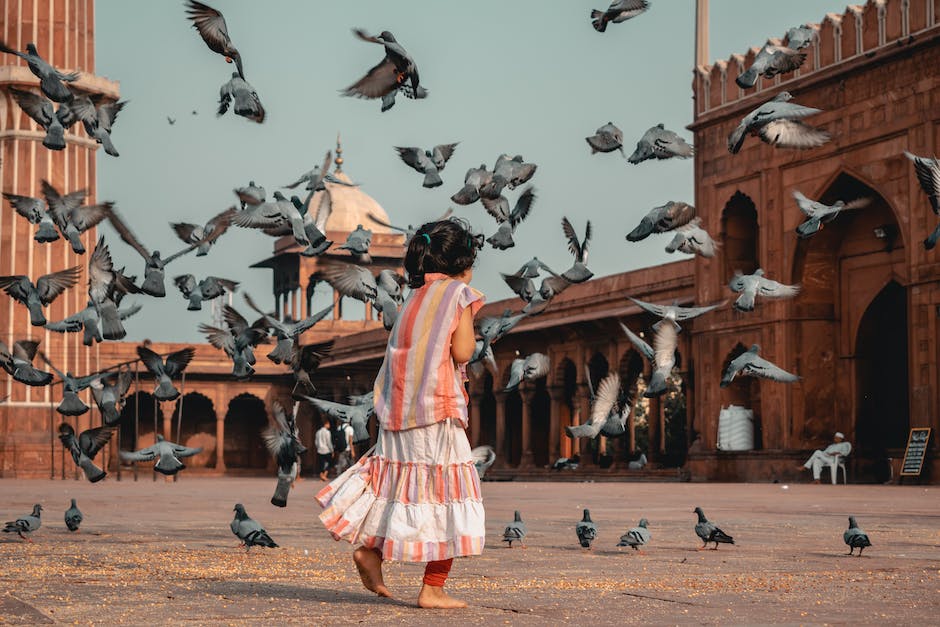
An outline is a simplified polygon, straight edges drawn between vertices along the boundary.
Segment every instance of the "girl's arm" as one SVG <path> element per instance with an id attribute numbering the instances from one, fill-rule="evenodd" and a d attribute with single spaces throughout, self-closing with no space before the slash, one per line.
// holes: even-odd
<path id="1" fill-rule="evenodd" d="M 456 328 L 451 337 L 451 354 L 456 363 L 466 363 L 471 359 L 475 350 L 476 346 L 473 323 L 473 315 L 470 307 L 466 307 L 462 313 Z"/>

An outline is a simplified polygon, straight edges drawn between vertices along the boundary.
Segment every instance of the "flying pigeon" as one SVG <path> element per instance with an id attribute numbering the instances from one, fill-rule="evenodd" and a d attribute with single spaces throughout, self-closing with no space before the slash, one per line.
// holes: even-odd
<path id="1" fill-rule="evenodd" d="M 940 239 L 940 222 L 931 233 L 924 241 L 923 244 L 926 250 L 932 250 L 937 244 Z"/>
<path id="2" fill-rule="evenodd" d="M 627 297 L 633 302 L 645 311 L 663 319 L 653 325 L 653 330 L 658 330 L 664 321 L 670 322 L 677 332 L 681 332 L 681 327 L 677 322 L 694 318 L 724 305 L 726 301 L 713 305 L 702 307 L 684 307 L 677 304 L 669 305 L 658 305 L 639 300 L 632 297 Z"/>
<path id="3" fill-rule="evenodd" d="M 618 422 L 622 416 L 616 409 L 617 404 L 620 393 L 620 378 L 618 372 L 610 372 L 599 383 L 592 405 L 589 420 L 584 424 L 565 427 L 566 432 L 570 438 L 579 438 L 584 437 L 595 438 L 603 431 L 612 430 L 617 431 L 616 427 L 613 423 Z"/>
<path id="4" fill-rule="evenodd" d="M 41 185 L 42 192 L 48 205 L 50 216 L 63 237 L 68 240 L 76 254 L 84 254 L 86 249 L 81 241 L 80 236 L 106 218 L 111 216 L 114 203 L 108 202 L 92 205 L 82 205 L 86 196 L 86 190 L 82 189 L 62 196 L 47 180 L 42 180 Z"/>
<path id="5" fill-rule="evenodd" d="M 590 220 L 587 219 L 584 240 L 579 240 L 577 233 L 566 217 L 562 217 L 562 224 L 563 231 L 568 241 L 569 252 L 575 257 L 574 265 L 570 268 L 559 275 L 571 283 L 581 283 L 590 279 L 594 275 L 586 266 L 588 260 L 588 246 L 592 236 L 592 229 Z"/>
<path id="6" fill-rule="evenodd" d="M 275 549 L 278 546 L 271 538 L 266 531 L 259 523 L 248 516 L 243 505 L 239 503 L 233 509 L 235 516 L 230 526 L 232 531 L 243 543 L 247 551 L 252 546 L 262 546 Z"/>
<path id="7" fill-rule="evenodd" d="M 253 365 L 257 362 L 252 349 L 267 339 L 267 333 L 264 320 L 260 319 L 249 325 L 248 321 L 234 308 L 226 304 L 223 308 L 223 318 L 227 327 L 223 329 L 204 324 L 199 325 L 198 330 L 207 336 L 208 341 L 216 348 L 222 350 L 233 360 L 233 376 L 239 379 L 247 378 L 254 373 Z"/>
<path id="8" fill-rule="evenodd" d="M 833 221 L 842 210 L 850 210 L 862 208 L 870 204 L 870 198 L 860 198 L 847 203 L 841 200 L 836 201 L 833 205 L 829 206 L 817 201 L 810 200 L 797 190 L 793 190 L 793 196 L 798 206 L 807 219 L 796 228 L 796 232 L 801 239 L 809 238 L 824 228 L 824 224 Z"/>
<path id="9" fill-rule="evenodd" d="M 264 123 L 266 112 L 255 89 L 236 72 L 234 72 L 231 79 L 220 87 L 220 96 L 217 116 L 220 117 L 228 111 L 230 104 L 234 99 L 234 113 L 257 123 Z"/>
<path id="10" fill-rule="evenodd" d="M 799 50 L 812 44 L 815 32 L 815 29 L 809 26 L 800 26 L 798 27 L 792 27 L 787 31 L 786 36 L 788 47 L 795 50 Z"/>
<path id="11" fill-rule="evenodd" d="M 206 256 L 217 238 L 223 234 L 228 228 L 232 217 L 236 211 L 235 207 L 231 207 L 210 219 L 204 226 L 188 223 L 171 223 L 171 226 L 179 239 L 188 244 L 198 244 L 196 256 Z M 217 229 L 221 231 L 218 236 L 212 237 Z"/>
<path id="12" fill-rule="evenodd" d="M 314 314 L 296 322 L 289 317 L 279 320 L 263 312 L 247 293 L 243 296 L 250 307 L 262 316 L 263 323 L 273 331 L 273 335 L 278 339 L 275 349 L 267 355 L 268 359 L 277 364 L 290 362 L 294 349 L 295 344 L 303 333 L 325 318 L 334 309 L 331 305 Z"/>
<path id="13" fill-rule="evenodd" d="M 419 85 L 417 90 L 412 89 L 410 85 L 406 84 L 400 84 L 397 90 L 392 90 L 381 98 L 381 112 L 386 112 L 394 106 L 396 99 L 396 95 L 400 93 L 409 99 L 415 100 L 427 98 L 429 92 L 423 85 Z"/>
<path id="14" fill-rule="evenodd" d="M 116 428 L 112 426 L 104 426 L 85 430 L 77 438 L 73 428 L 67 423 L 62 422 L 58 428 L 59 438 L 65 448 L 70 452 L 75 464 L 82 469 L 87 479 L 93 484 L 105 478 L 106 472 L 94 464 L 93 459 L 101 449 L 111 438 Z"/>
<path id="15" fill-rule="evenodd" d="M 660 160 L 676 157 L 681 158 L 691 158 L 694 153 L 693 147 L 675 133 L 664 128 L 664 124 L 660 123 L 646 131 L 638 142 L 635 150 L 627 160 L 634 165 L 653 158 Z"/>
<path id="16" fill-rule="evenodd" d="M 515 358 L 510 365 L 510 377 L 503 391 L 508 392 L 516 390 L 521 383 L 522 382 L 525 360 L 521 358 Z"/>
<path id="17" fill-rule="evenodd" d="M 237 289 L 239 282 L 213 276 L 208 276 L 198 282 L 191 273 L 174 277 L 174 282 L 184 297 L 189 300 L 187 310 L 194 311 L 201 311 L 203 301 L 212 300 Z"/>
<path id="18" fill-rule="evenodd" d="M 623 132 L 611 122 L 609 122 L 597 129 L 595 135 L 584 138 L 591 148 L 591 155 L 600 152 L 608 153 L 618 149 L 622 156 L 626 156 L 623 150 Z"/>
<path id="19" fill-rule="evenodd" d="M 299 403 L 295 402 L 292 415 L 288 416 L 283 406 L 275 400 L 272 409 L 275 424 L 268 427 L 262 434 L 266 446 L 277 464 L 277 486 L 270 503 L 278 507 L 286 507 L 289 491 L 299 471 L 299 455 L 307 450 L 301 443 L 296 419 Z"/>
<path id="20" fill-rule="evenodd" d="M 522 313 L 514 315 L 511 309 L 506 309 L 500 317 L 486 317 L 481 320 L 479 324 L 479 332 L 482 338 L 483 343 L 468 363 L 471 364 L 484 358 L 490 345 L 494 343 L 515 327 L 528 314 Z"/>
<path id="21" fill-rule="evenodd" d="M 40 276 L 34 285 L 26 275 L 0 276 L 0 286 L 11 298 L 27 307 L 30 315 L 30 321 L 33 326 L 43 326 L 47 323 L 42 308 L 48 305 L 67 289 L 75 285 L 78 281 L 82 271 L 78 265 L 64 270 Z"/>
<path id="22" fill-rule="evenodd" d="M 519 196 L 512 211 L 510 213 L 508 200 L 502 194 L 495 200 L 483 198 L 483 206 L 496 221 L 498 225 L 498 231 L 485 240 L 498 250 L 505 250 L 515 246 L 513 235 L 516 227 L 527 217 L 536 198 L 533 190 L 530 185 Z"/>
<path id="23" fill-rule="evenodd" d="M 800 377 L 783 370 L 774 364 L 758 356 L 760 349 L 759 345 L 754 344 L 751 348 L 730 361 L 723 374 L 720 387 L 728 387 L 737 375 L 758 377 L 786 383 L 798 381 Z"/>
<path id="24" fill-rule="evenodd" d="M 168 476 L 174 475 L 186 467 L 178 458 L 192 456 L 202 452 L 202 447 L 190 448 L 179 445 L 164 439 L 162 435 L 156 434 L 156 443 L 151 446 L 134 452 L 120 451 L 121 460 L 132 462 L 157 460 L 154 470 Z"/>
<path id="25" fill-rule="evenodd" d="M 728 137 L 728 149 L 733 154 L 738 153 L 748 133 L 758 135 L 765 143 L 784 148 L 808 148 L 817 147 L 827 142 L 830 138 L 829 134 L 804 123 L 801 118 L 821 113 L 820 109 L 808 107 L 788 102 L 793 98 L 789 92 L 784 91 L 778 94 L 771 100 L 759 106 L 744 117 Z"/>
<path id="26" fill-rule="evenodd" d="M 48 385 L 54 379 L 52 374 L 35 368 L 32 363 L 40 341 L 30 340 L 20 340 L 13 343 L 12 351 L 0 340 L 0 367 L 11 375 L 13 379 L 24 384 L 37 387 Z"/>
<path id="27" fill-rule="evenodd" d="M 404 163 L 413 169 L 425 175 L 423 187 L 432 188 L 442 185 L 443 182 L 438 173 L 444 169 L 446 163 L 452 156 L 457 144 L 456 143 L 438 145 L 430 150 L 423 150 L 417 147 L 394 147 Z"/>
<path id="28" fill-rule="evenodd" d="M 403 300 L 401 292 L 402 277 L 393 271 L 385 269 L 375 276 L 366 268 L 350 263 L 329 263 L 321 265 L 323 278 L 341 295 L 351 297 L 364 302 L 371 302 L 381 313 L 383 324 L 386 330 L 390 330 L 397 319 L 399 308 Z"/>
<path id="29" fill-rule="evenodd" d="M 496 454 L 494 449 L 490 446 L 485 445 L 476 447 L 471 450 L 471 457 L 474 461 L 474 465 L 480 479 L 483 479 L 487 470 L 493 465 L 496 459 Z"/>
<path id="30" fill-rule="evenodd" d="M 123 369 L 115 375 L 103 376 L 94 379 L 91 383 L 92 395 L 100 411 L 104 425 L 109 426 L 117 424 L 121 418 L 121 411 L 118 406 L 123 403 L 125 397 L 133 380 L 133 375 L 129 369 Z"/>
<path id="31" fill-rule="evenodd" d="M 664 205 L 655 207 L 643 217 L 639 225 L 630 232 L 625 238 L 630 241 L 641 241 L 653 233 L 661 233 L 673 230 L 689 223 L 696 215 L 695 209 L 692 205 L 679 201 L 669 201 Z"/>
<path id="32" fill-rule="evenodd" d="M 159 401 L 172 401 L 179 397 L 180 393 L 173 385 L 172 378 L 182 373 L 191 361 L 195 355 L 195 348 L 188 347 L 169 354 L 165 360 L 159 355 L 150 349 L 139 345 L 136 350 L 139 357 L 146 368 L 157 380 L 157 385 L 153 394 Z"/>
<path id="33" fill-rule="evenodd" d="M 622 322 L 621 326 L 630 341 L 639 352 L 650 361 L 653 371 L 643 396 L 649 398 L 657 397 L 666 392 L 667 388 L 667 380 L 671 375 L 676 362 L 675 354 L 677 346 L 677 329 L 672 325 L 662 325 L 655 329 L 654 346 L 650 347 L 644 340 L 630 331 Z"/>
<path id="34" fill-rule="evenodd" d="M 860 557 L 865 547 L 872 546 L 867 534 L 857 526 L 856 520 L 854 516 L 850 516 L 848 529 L 844 532 L 843 537 L 845 544 L 850 547 L 850 551 L 849 555 L 853 554 L 855 548 L 859 549 L 858 557 Z"/>
<path id="35" fill-rule="evenodd" d="M 83 515 L 77 506 L 76 499 L 72 497 L 70 507 L 64 512 L 64 520 L 67 527 L 71 532 L 75 532 L 79 530 L 79 527 L 83 520 Z"/>
<path id="36" fill-rule="evenodd" d="M 367 426 L 368 419 L 374 414 L 374 404 L 372 400 L 362 404 L 343 404 L 312 397 L 296 393 L 295 398 L 308 401 L 315 407 L 341 423 L 350 424 L 354 430 L 354 441 L 359 442 L 370 438 Z"/>
<path id="37" fill-rule="evenodd" d="M 382 98 L 397 91 L 402 84 L 410 83 L 410 88 L 415 95 L 419 97 L 420 91 L 418 68 L 412 58 L 389 31 L 383 31 L 379 36 L 371 36 L 362 29 L 353 29 L 353 33 L 363 41 L 380 44 L 385 47 L 385 57 L 363 77 L 343 91 L 343 95 L 369 99 Z M 383 110 L 387 110 L 393 104 L 383 100 Z"/>
<path id="38" fill-rule="evenodd" d="M 510 158 L 507 154 L 502 154 L 497 159 L 491 178 L 487 182 L 480 186 L 480 194 L 483 198 L 498 199 L 504 187 L 513 189 L 529 181 L 538 167 L 532 163 L 526 163 L 521 155 Z"/>
<path id="39" fill-rule="evenodd" d="M 495 380 L 498 376 L 499 371 L 492 348 L 489 344 L 484 345 L 484 340 L 476 340 L 474 353 L 468 365 L 469 370 L 472 375 L 477 378 L 483 375 L 484 370 L 489 371 Z"/>
<path id="40" fill-rule="evenodd" d="M 306 247 L 311 243 L 306 233 L 305 222 L 305 216 L 297 205 L 279 192 L 275 192 L 272 200 L 249 205 L 246 209 L 236 212 L 231 219 L 232 224 L 239 227 L 260 229 L 268 235 L 276 237 L 292 235 L 299 246 Z"/>
<path id="41" fill-rule="evenodd" d="M 100 236 L 89 260 L 88 271 L 89 278 L 88 293 L 90 302 L 93 306 L 95 316 L 87 315 L 80 318 L 85 330 L 86 344 L 90 345 L 88 338 L 114 340 L 123 338 L 127 335 L 121 321 L 135 312 L 124 312 L 128 315 L 123 315 L 117 306 L 124 294 L 141 292 L 140 288 L 134 285 L 132 278 L 124 276 L 120 270 L 115 271 L 108 247 L 104 242 L 104 237 Z M 89 325 L 98 327 L 90 330 Z"/>
<path id="42" fill-rule="evenodd" d="M 17 533 L 19 537 L 29 542 L 33 542 L 26 534 L 31 533 L 39 529 L 41 525 L 40 513 L 43 509 L 41 504 L 35 504 L 31 513 L 15 520 L 6 522 L 2 531 L 6 533 Z"/>
<path id="43" fill-rule="evenodd" d="M 621 23 L 639 15 L 644 12 L 649 8 L 649 2 L 646 0 L 614 0 L 605 11 L 591 10 L 591 17 L 592 25 L 596 31 L 604 33 L 608 23 Z"/>
<path id="44" fill-rule="evenodd" d="M 806 60 L 806 52 L 799 52 L 795 49 L 780 45 L 774 45 L 768 43 L 761 48 L 750 67 L 735 79 L 738 86 L 745 89 L 754 87 L 759 76 L 770 79 L 779 74 L 783 74 L 797 70 Z"/>
<path id="45" fill-rule="evenodd" d="M 126 105 L 128 101 L 101 103 L 98 96 L 81 96 L 76 98 L 68 106 L 72 115 L 64 124 L 69 125 L 80 120 L 83 124 L 87 134 L 103 147 L 106 153 L 117 158 L 119 153 L 113 144 L 111 138 L 112 127 L 118 115 Z"/>
<path id="46" fill-rule="evenodd" d="M 3 197 L 8 200 L 16 212 L 27 219 L 32 225 L 38 225 L 34 235 L 34 240 L 40 243 L 48 243 L 56 240 L 60 237 L 48 206 L 42 199 L 38 198 L 7 193 L 2 193 Z"/>
<path id="47" fill-rule="evenodd" d="M 492 172 L 487 171 L 485 164 L 481 164 L 479 168 L 472 168 L 468 170 L 465 176 L 465 184 L 458 192 L 451 196 L 451 200 L 456 203 L 462 205 L 468 205 L 473 203 L 480 199 L 480 189 L 491 181 L 493 174 Z"/>
<path id="48" fill-rule="evenodd" d="M 512 548 L 512 542 L 518 542 L 525 548 L 524 540 L 527 534 L 526 526 L 521 517 L 521 512 L 517 509 L 514 513 L 514 520 L 505 527 L 503 534 L 503 541 L 508 543 L 509 548 Z"/>
<path id="49" fill-rule="evenodd" d="M 311 375 L 315 373 L 323 359 L 329 356 L 334 344 L 333 340 L 307 345 L 299 345 L 295 344 L 293 353 L 289 364 L 295 376 L 294 392 L 298 384 L 303 384 L 309 394 L 316 394 L 316 388 L 312 382 Z"/>
<path id="50" fill-rule="evenodd" d="M 222 13 L 197 0 L 188 0 L 187 11 L 188 19 L 190 19 L 209 49 L 223 56 L 227 63 L 235 63 L 238 75 L 244 79 L 245 75 L 243 70 L 241 56 L 229 37 L 225 20 Z"/>
<path id="51" fill-rule="evenodd" d="M 317 164 L 313 169 L 306 172 L 300 176 L 297 180 L 290 184 L 283 186 L 289 189 L 294 189 L 304 182 L 308 184 L 304 187 L 308 191 L 321 191 L 326 189 L 325 183 L 328 182 L 332 184 L 350 187 L 357 187 L 359 184 L 340 179 L 328 171 L 333 163 L 332 152 L 327 150 L 322 166 Z"/>
<path id="52" fill-rule="evenodd" d="M 596 526 L 592 520 L 588 509 L 583 509 L 583 519 L 576 524 L 576 533 L 581 547 L 590 549 L 592 542 L 596 539 L 597 531 Z"/>
<path id="53" fill-rule="evenodd" d="M 67 105 L 62 104 L 56 109 L 51 101 L 39 94 L 25 90 L 20 90 L 11 86 L 8 90 L 20 108 L 41 127 L 45 130 L 46 134 L 41 144 L 51 150 L 64 150 L 66 146 L 64 134 L 70 120 L 71 112 Z"/>
<path id="54" fill-rule="evenodd" d="M 28 43 L 26 47 L 26 54 L 9 48 L 4 42 L 0 40 L 0 52 L 12 54 L 26 61 L 31 72 L 40 79 L 40 88 L 47 97 L 56 102 L 67 103 L 73 99 L 73 94 L 63 82 L 73 82 L 79 79 L 80 72 L 64 73 L 57 70 L 40 56 L 34 43 Z"/>
<path id="55" fill-rule="evenodd" d="M 715 255 L 717 244 L 701 225 L 701 218 L 695 217 L 687 224 L 676 229 L 673 239 L 665 248 L 665 252 L 672 253 L 678 250 L 688 254 L 699 255 L 705 258 L 711 258 Z"/>
<path id="56" fill-rule="evenodd" d="M 169 124 L 170 125 L 174 125 L 176 121 L 176 119 L 169 116 L 167 116 L 167 120 Z"/>
<path id="57" fill-rule="evenodd" d="M 787 285 L 765 278 L 763 269 L 758 268 L 753 274 L 745 275 L 738 269 L 728 285 L 733 292 L 741 294 L 732 305 L 735 310 L 745 312 L 754 311 L 755 302 L 758 295 L 765 298 L 781 299 L 794 297 L 800 292 L 800 285 Z"/>
<path id="58" fill-rule="evenodd" d="M 236 188 L 233 191 L 240 201 L 241 205 L 240 210 L 244 211 L 249 206 L 258 205 L 266 201 L 266 192 L 264 187 L 258 186 L 252 179 L 247 186 Z"/>
<path id="59" fill-rule="evenodd" d="M 63 372 L 58 369 L 54 365 L 42 351 L 37 351 L 40 357 L 59 377 L 62 383 L 62 400 L 56 408 L 56 411 L 65 416 L 79 416 L 87 412 L 90 408 L 78 397 L 78 392 L 88 388 L 94 381 L 100 377 L 98 373 L 82 377 L 75 377 L 69 372 Z"/>
<path id="60" fill-rule="evenodd" d="M 100 342 L 104 340 L 101 328 L 101 319 L 93 301 L 88 301 L 87 307 L 71 315 L 60 321 L 47 322 L 44 329 L 61 333 L 66 333 L 83 331 L 83 344 L 90 347 L 96 342 Z M 124 309 L 117 309 L 115 304 L 116 319 L 122 321 L 137 313 L 143 308 L 139 305 L 133 305 Z M 123 325 L 120 330 L 123 334 Z"/>
<path id="61" fill-rule="evenodd" d="M 620 538 L 617 546 L 626 546 L 631 547 L 635 550 L 642 553 L 639 548 L 648 544 L 651 539 L 651 535 L 648 529 L 648 522 L 646 518 L 642 518 L 639 522 L 637 527 L 632 528 Z"/>
<path id="62" fill-rule="evenodd" d="M 703 541 L 703 546 L 700 550 L 706 548 L 709 543 L 715 543 L 714 551 L 718 549 L 718 544 L 723 543 L 734 544 L 733 538 L 724 532 L 714 524 L 708 521 L 700 507 L 696 507 L 694 511 L 698 516 L 698 521 L 695 527 L 695 532 Z"/>
<path id="63" fill-rule="evenodd" d="M 905 156 L 913 162 L 918 180 L 923 190 L 927 195 L 934 213 L 940 216 L 940 160 L 935 158 L 921 157 L 914 155 L 910 152 L 904 151 Z M 940 238 L 940 225 L 939 224 L 923 242 L 926 251 L 934 248 Z"/>

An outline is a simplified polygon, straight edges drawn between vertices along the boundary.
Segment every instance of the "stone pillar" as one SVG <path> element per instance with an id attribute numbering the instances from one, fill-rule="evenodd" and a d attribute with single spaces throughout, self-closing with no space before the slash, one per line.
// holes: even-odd
<path id="1" fill-rule="evenodd" d="M 505 426 L 506 422 L 505 407 L 506 393 L 500 390 L 494 392 L 496 403 L 496 437 L 495 448 L 497 456 L 495 464 L 499 467 L 506 467 L 508 458 L 505 439 Z"/>
<path id="2" fill-rule="evenodd" d="M 563 391 L 560 386 L 548 386 L 546 390 L 550 398 L 550 411 L 549 430 L 548 452 L 549 464 L 553 464 L 555 460 L 561 456 L 560 449 L 560 405 L 562 401 Z"/>
<path id="3" fill-rule="evenodd" d="M 333 289 L 333 319 L 338 320 L 342 319 L 341 296 L 339 292 Z"/>
<path id="4" fill-rule="evenodd" d="M 281 319 L 281 313 L 282 309 L 281 304 L 281 294 L 277 293 L 275 295 L 275 319 Z"/>
<path id="5" fill-rule="evenodd" d="M 481 432 L 481 406 L 483 394 L 475 390 L 471 390 L 471 397 L 469 407 L 469 426 L 471 447 L 475 447 L 480 446 Z"/>
<path id="6" fill-rule="evenodd" d="M 298 292 L 301 302 L 301 317 L 305 318 L 309 316 L 310 300 L 307 295 L 309 280 L 301 280 L 298 288 Z"/>
<path id="7" fill-rule="evenodd" d="M 224 393 L 220 385 L 215 391 L 213 398 L 213 404 L 216 414 L 216 460 L 215 467 L 216 471 L 224 473 L 226 469 L 224 458 L 225 426 L 225 418 L 228 408 L 228 398 Z"/>
<path id="8" fill-rule="evenodd" d="M 299 288 L 295 288 L 295 289 L 291 291 L 291 315 L 294 320 L 298 320 L 302 318 L 300 311 L 300 292 Z"/>
<path id="9" fill-rule="evenodd" d="M 522 401 L 522 419 L 521 448 L 522 450 L 519 467 L 522 468 L 531 468 L 534 464 L 534 456 L 531 443 L 531 404 L 533 400 L 535 392 L 533 385 L 528 382 L 523 382 L 519 388 Z"/>

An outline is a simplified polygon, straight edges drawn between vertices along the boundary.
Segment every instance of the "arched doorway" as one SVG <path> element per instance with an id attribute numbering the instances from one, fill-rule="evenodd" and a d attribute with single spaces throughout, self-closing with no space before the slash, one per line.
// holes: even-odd
<path id="1" fill-rule="evenodd" d="M 855 362 L 856 384 L 856 406 L 855 445 L 858 451 L 873 457 L 883 457 L 886 449 L 904 448 L 910 424 L 909 410 L 907 302 L 906 290 L 895 281 L 890 281 L 872 300 L 861 319 L 856 336 Z"/>
<path id="2" fill-rule="evenodd" d="M 564 358 L 559 366 L 562 385 L 562 399 L 560 404 L 559 429 L 560 456 L 570 458 L 577 449 L 573 445 L 572 439 L 566 435 L 566 427 L 573 425 L 574 408 L 577 401 L 577 369 L 573 361 L 568 358 Z"/>
<path id="3" fill-rule="evenodd" d="M 152 394 L 145 392 L 137 392 L 127 396 L 122 407 L 120 423 L 120 447 L 125 450 L 138 450 L 154 443 L 154 427 L 155 421 L 158 432 L 162 429 L 163 413 L 158 404 L 155 405 Z"/>
<path id="4" fill-rule="evenodd" d="M 224 459 L 227 468 L 239 468 L 262 469 L 267 467 L 269 457 L 260 434 L 268 423 L 267 412 L 263 401 L 254 395 L 244 393 L 231 400 L 225 419 Z"/>
<path id="5" fill-rule="evenodd" d="M 212 401 L 207 397 L 197 392 L 190 392 L 177 401 L 174 411 L 172 423 L 174 431 L 179 420 L 180 409 L 182 409 L 182 419 L 180 423 L 181 434 L 175 436 L 180 444 L 189 447 L 202 447 L 203 452 L 191 457 L 187 465 L 191 467 L 214 467 L 216 463 L 216 415 Z"/>
<path id="6" fill-rule="evenodd" d="M 722 241 L 723 245 L 720 253 L 724 260 L 725 277 L 731 277 L 737 269 L 746 274 L 750 274 L 759 267 L 759 229 L 757 211 L 752 199 L 738 190 L 729 200 L 723 210 L 721 219 Z"/>

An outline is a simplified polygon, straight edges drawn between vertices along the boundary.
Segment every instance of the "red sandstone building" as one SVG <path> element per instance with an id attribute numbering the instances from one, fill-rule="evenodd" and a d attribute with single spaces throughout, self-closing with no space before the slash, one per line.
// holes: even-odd
<path id="1" fill-rule="evenodd" d="M 696 206 L 707 230 L 723 244 L 714 260 L 697 258 L 592 280 L 567 290 L 540 316 L 526 319 L 494 346 L 501 375 L 471 380 L 471 441 L 497 448 L 496 477 L 678 478 L 736 480 L 794 479 L 796 463 L 839 430 L 855 445 L 849 472 L 850 481 L 883 480 L 889 476 L 888 458 L 899 458 L 910 426 L 938 427 L 940 383 L 940 254 L 919 244 L 936 222 L 903 150 L 922 155 L 940 155 L 940 5 L 936 0 L 888 0 L 825 16 L 802 70 L 743 92 L 733 80 L 758 50 L 694 70 Z M 181 441 L 206 448 L 191 465 L 223 473 L 271 468 L 258 436 L 273 400 L 288 402 L 292 381 L 284 369 L 259 358 L 257 375 L 235 387 L 212 346 L 198 345 L 181 402 L 154 407 L 149 377 L 143 377 L 126 404 L 121 436 L 125 449 L 152 441 L 154 431 L 175 435 L 182 404 Z M 725 309 L 683 325 L 673 386 L 662 398 L 636 402 L 625 437 L 573 443 L 563 428 L 587 419 L 590 404 L 587 384 L 616 369 L 637 400 L 650 367 L 621 334 L 619 321 L 640 333 L 654 321 L 624 298 L 628 295 L 652 302 L 713 303 L 731 296 L 726 285 L 736 268 L 748 272 L 760 267 L 780 282 L 802 284 L 802 293 L 792 301 L 762 303 L 749 315 Z M 75 126 L 64 153 L 51 153 L 40 146 L 41 135 L 5 92 L 8 85 L 36 85 L 27 69 L 5 54 L 0 71 L 0 146 L 2 191 L 36 195 L 41 177 L 68 189 L 94 186 L 95 145 Z M 12 394 L 0 410 L 0 471 L 6 476 L 74 474 L 51 433 L 60 418 L 50 410 L 57 393 L 13 384 L 2 374 L 0 396 Z M 336 349 L 317 380 L 318 396 L 335 400 L 370 390 L 388 336 L 371 310 L 334 296 L 332 319 L 306 334 L 304 343 L 336 337 Z M 811 121 L 831 133 L 833 141 L 810 151 L 781 151 L 749 138 L 739 155 L 727 153 L 727 136 L 745 114 L 784 89 L 799 103 L 824 110 Z M 92 2 L 70 5 L 71 15 L 8 11 L 2 37 L 16 49 L 33 40 L 59 68 L 93 70 Z M 23 307 L 0 306 L 3 341 L 35 336 L 53 359 L 83 373 L 134 359 L 133 343 L 106 343 L 87 351 L 75 335 L 66 337 L 29 327 Z M 57 246 L 35 247 L 29 227 L 5 202 L 0 214 L 0 274 L 40 274 L 85 262 Z M 275 243 L 274 256 L 255 265 L 271 268 L 277 311 L 295 318 L 317 310 L 318 260 L 305 259 L 283 240 Z M 403 254 L 402 238 L 370 221 L 367 214 L 388 217 L 376 201 L 357 188 L 327 186 L 333 202 L 329 238 L 340 242 L 358 223 L 373 230 L 379 267 L 397 267 Z M 760 343 L 762 355 L 803 378 L 793 386 L 744 377 L 725 389 L 718 387 L 722 369 L 735 350 Z M 874 201 L 865 209 L 845 212 L 813 238 L 799 241 L 793 231 L 802 218 L 791 197 L 793 189 L 828 203 L 867 196 Z M 735 452 L 717 450 L 718 413 L 731 403 L 753 409 L 756 426 L 755 450 Z M 549 354 L 551 374 L 514 392 L 503 392 L 512 359 L 536 351 Z M 60 318 L 85 305 L 82 293 L 75 289 L 50 307 L 50 319 Z M 85 74 L 77 87 L 117 98 L 117 85 Z M 546 468 L 557 458 L 580 452 L 582 469 L 554 475 Z M 648 454 L 651 471 L 627 471 L 626 461 L 634 450 Z M 300 419 L 303 436 L 311 441 L 319 417 L 306 407 Z M 488 304 L 481 315 L 497 315 L 522 303 L 511 300 Z M 78 419 L 80 429 L 98 423 L 94 410 Z M 158 344 L 154 349 L 166 353 L 182 346 Z M 930 454 L 926 473 L 937 464 Z"/>

